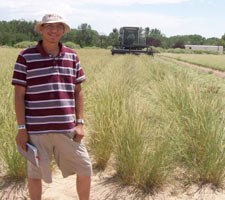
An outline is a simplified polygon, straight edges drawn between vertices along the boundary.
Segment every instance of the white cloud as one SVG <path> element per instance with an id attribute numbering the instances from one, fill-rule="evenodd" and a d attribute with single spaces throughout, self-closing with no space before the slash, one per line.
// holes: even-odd
<path id="1" fill-rule="evenodd" d="M 23 0 L 18 2 L 18 0 L 11 0 L 7 1 L 3 0 L 0 0 L 0 8 L 17 8 L 17 9 L 26 7 L 30 7 L 33 9 L 45 9 L 52 8 L 56 9 L 61 8 L 62 5 L 68 5 L 68 7 L 71 7 L 77 5 L 108 5 L 121 6 L 125 5 L 142 4 L 150 5 L 151 4 L 174 4 L 186 2 L 192 0 L 108 0 L 110 1 L 104 0 L 80 0 L 82 1 L 66 0 L 63 1 L 59 0 L 47 0 L 49 1 L 43 0 L 36 1 L 30 0 Z"/>
<path id="2" fill-rule="evenodd" d="M 189 0 L 115 0 L 111 1 L 101 0 L 83 0 L 78 3 L 80 4 L 93 4 L 110 5 L 116 5 L 120 6 L 124 5 L 139 4 L 169 4 L 180 3 L 188 1 L 191 1 Z"/>

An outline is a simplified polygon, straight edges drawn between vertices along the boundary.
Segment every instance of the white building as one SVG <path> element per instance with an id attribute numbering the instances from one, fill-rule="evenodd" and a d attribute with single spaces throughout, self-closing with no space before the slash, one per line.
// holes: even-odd
<path id="1" fill-rule="evenodd" d="M 197 50 L 208 51 L 219 53 L 219 54 L 223 54 L 223 46 L 219 46 L 205 45 L 185 45 L 185 49 Z"/>

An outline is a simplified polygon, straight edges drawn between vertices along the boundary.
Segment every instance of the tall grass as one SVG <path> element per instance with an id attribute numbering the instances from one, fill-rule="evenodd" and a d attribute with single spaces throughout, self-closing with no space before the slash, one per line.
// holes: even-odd
<path id="1" fill-rule="evenodd" d="M 136 73 L 135 72 L 133 67 L 129 64 L 128 60 L 124 61 L 120 65 L 120 61 L 118 61 L 118 66 L 115 62 L 114 65 L 110 64 L 102 65 L 101 73 L 97 75 L 97 81 L 88 89 L 92 91 L 93 96 L 89 97 L 90 106 L 88 106 L 88 112 L 93 116 L 91 121 L 92 125 L 92 132 L 90 145 L 94 154 L 95 160 L 97 166 L 103 169 L 107 166 L 107 163 L 110 158 L 112 151 L 114 147 L 114 138 L 117 133 L 117 127 L 123 125 L 123 119 L 121 119 L 122 111 L 124 100 L 128 99 L 133 90 L 135 90 L 135 80 L 132 80 L 132 74 Z"/>
<path id="2" fill-rule="evenodd" d="M 107 165 L 108 160 L 113 156 L 115 163 L 115 167 L 118 175 L 124 183 L 138 186 L 146 190 L 151 190 L 155 185 L 160 186 L 164 183 L 170 171 L 171 161 L 172 158 L 168 150 L 170 145 L 162 131 L 165 128 L 159 128 L 159 122 L 157 123 L 150 106 L 148 96 L 146 96 L 146 87 L 149 83 L 145 78 L 156 72 L 160 74 L 162 73 L 152 66 L 154 62 L 146 56 L 138 57 L 128 56 L 118 57 L 117 63 L 114 60 L 114 65 L 106 65 L 102 66 L 105 70 L 101 70 L 101 76 L 96 83 L 93 98 L 90 97 L 92 106 L 88 108 L 92 115 L 94 123 L 89 125 L 92 130 L 90 146 L 95 159 L 96 165 L 104 169 Z"/>
<path id="3" fill-rule="evenodd" d="M 224 179 L 225 159 L 224 153 L 225 149 L 224 126 L 224 104 L 221 97 L 218 93 L 217 89 L 214 91 L 210 85 L 203 85 L 199 83 L 192 83 L 188 77 L 183 76 L 174 78 L 170 76 L 165 79 L 156 89 L 157 96 L 161 105 L 165 110 L 166 116 L 171 122 L 171 133 L 174 139 L 177 151 L 177 155 L 179 159 L 188 170 L 191 175 L 193 181 L 207 183 L 211 183 L 217 186 L 221 185 Z"/>
<path id="4" fill-rule="evenodd" d="M 3 172 L 12 177 L 18 179 L 25 179 L 26 164 L 25 160 L 20 156 L 17 150 L 15 139 L 17 133 L 16 126 L 16 121 L 14 109 L 14 96 L 13 87 L 11 84 L 11 80 L 12 76 L 13 68 L 18 50 L 5 48 L 2 48 L 0 52 L 1 61 L 0 62 L 1 69 L 0 78 L 0 85 L 2 86 L 0 92 L 0 106 L 1 110 L 0 115 L 0 124 L 1 128 L 0 133 L 0 143 L 1 141 L 0 150 L 0 154 L 1 162 L 4 167 Z"/>
<path id="5" fill-rule="evenodd" d="M 107 165 L 108 161 L 113 153 L 115 161 L 115 167 L 119 176 L 125 184 L 132 184 L 147 190 L 163 185 L 172 174 L 172 167 L 176 168 L 177 165 L 188 170 L 189 177 L 193 177 L 191 181 L 210 182 L 217 186 L 221 184 L 224 177 L 224 162 L 223 151 L 224 153 L 223 106 L 218 89 L 211 84 L 205 86 L 196 77 L 194 83 L 191 74 L 187 75 L 180 70 L 176 71 L 175 67 L 169 69 L 167 64 L 156 61 L 152 61 L 149 57 L 139 57 L 125 56 L 122 58 L 119 56 L 112 66 L 110 62 L 102 67 L 101 73 L 96 80 L 95 85 L 96 90 L 92 90 L 91 106 L 89 108 L 95 123 L 91 123 L 89 128 L 92 129 L 91 141 L 91 152 L 93 152 L 97 165 L 104 169 Z M 204 84 L 208 81 L 203 80 Z"/>
<path id="6" fill-rule="evenodd" d="M 123 123 L 117 130 L 117 134 L 115 138 L 115 148 L 114 148 L 116 167 L 118 175 L 125 184 L 134 185 L 146 191 L 150 191 L 157 187 L 161 187 L 167 180 L 168 176 L 171 171 L 171 165 L 172 155 L 170 152 L 170 142 L 163 136 L 167 135 L 163 133 L 161 129 L 157 129 L 155 124 L 151 123 L 147 117 L 146 119 L 146 108 L 142 107 L 132 100 L 124 104 L 124 110 L 121 119 L 123 119 Z"/>

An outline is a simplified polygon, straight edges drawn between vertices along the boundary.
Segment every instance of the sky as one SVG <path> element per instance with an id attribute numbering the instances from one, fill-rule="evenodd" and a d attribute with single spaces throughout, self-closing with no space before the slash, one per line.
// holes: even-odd
<path id="1" fill-rule="evenodd" d="M 36 1 L 32 0 L 0 0 L 0 21 L 21 20 L 32 21 L 36 20 L 40 22 L 44 14 L 51 13 L 56 13 L 62 16 L 72 28 L 76 28 L 83 23 L 89 24 L 93 30 L 96 30 L 99 34 L 108 35 L 115 28 L 119 29 L 120 27 L 127 26 L 149 27 L 151 29 L 157 28 L 167 37 L 182 35 L 197 34 L 207 38 L 216 37 L 220 39 L 225 32 L 225 0 L 78 0 L 40 0 Z"/>

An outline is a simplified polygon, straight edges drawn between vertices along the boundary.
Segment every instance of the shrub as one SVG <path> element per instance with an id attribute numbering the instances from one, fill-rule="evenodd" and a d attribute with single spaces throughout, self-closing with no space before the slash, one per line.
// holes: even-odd
<path id="1" fill-rule="evenodd" d="M 35 41 L 24 41 L 22 42 L 17 43 L 13 46 L 16 48 L 26 48 L 31 47 L 36 45 L 38 43 Z"/>
<path id="2" fill-rule="evenodd" d="M 79 44 L 76 44 L 72 42 L 65 42 L 64 45 L 70 48 L 75 49 L 80 49 L 81 48 Z"/>

